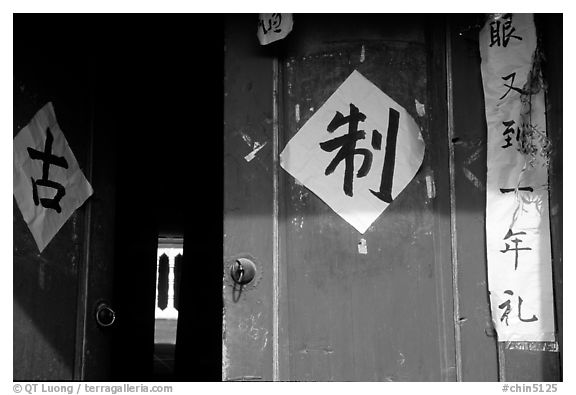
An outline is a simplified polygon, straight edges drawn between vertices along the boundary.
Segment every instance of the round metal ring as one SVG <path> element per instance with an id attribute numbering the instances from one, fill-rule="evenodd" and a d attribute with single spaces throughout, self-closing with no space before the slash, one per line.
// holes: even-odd
<path id="1" fill-rule="evenodd" d="M 98 305 L 95 316 L 97 323 L 102 327 L 108 327 L 112 325 L 115 321 L 116 316 L 114 310 L 109 306 L 105 302 Z"/>

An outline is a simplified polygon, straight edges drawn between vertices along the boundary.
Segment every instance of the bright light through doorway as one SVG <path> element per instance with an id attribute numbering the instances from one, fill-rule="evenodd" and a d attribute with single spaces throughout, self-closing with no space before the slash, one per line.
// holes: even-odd
<path id="1" fill-rule="evenodd" d="M 176 341 L 178 313 L 177 306 L 177 298 L 176 294 L 178 290 L 179 279 L 176 278 L 183 258 L 183 240 L 180 238 L 166 238 L 160 237 L 158 243 L 156 274 L 155 322 L 155 326 L 154 341 L 155 345 L 154 360 L 155 377 L 166 377 L 173 374 L 174 362 L 174 353 Z M 167 284 L 160 285 L 161 280 L 166 279 L 166 268 L 161 268 L 161 262 L 166 261 L 166 257 L 168 262 Z M 162 303 L 159 303 L 159 297 L 162 297 Z"/>

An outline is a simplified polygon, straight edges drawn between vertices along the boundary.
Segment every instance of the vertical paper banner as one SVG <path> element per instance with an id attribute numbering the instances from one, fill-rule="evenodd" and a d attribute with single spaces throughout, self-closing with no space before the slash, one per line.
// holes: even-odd
<path id="1" fill-rule="evenodd" d="M 532 14 L 500 14 L 490 18 L 480 33 L 481 68 L 485 99 L 485 108 L 487 124 L 487 186 L 486 231 L 488 275 L 492 317 L 499 341 L 555 341 L 555 337 L 548 202 L 548 174 L 544 159 L 527 155 L 518 150 L 530 135 L 530 124 L 545 136 L 546 128 L 544 94 L 543 89 L 533 91 L 527 82 L 531 78 L 536 47 L 536 33 Z"/>

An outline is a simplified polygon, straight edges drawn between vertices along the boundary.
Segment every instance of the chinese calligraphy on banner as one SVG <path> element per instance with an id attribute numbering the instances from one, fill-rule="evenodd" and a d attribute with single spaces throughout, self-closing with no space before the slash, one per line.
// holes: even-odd
<path id="1" fill-rule="evenodd" d="M 548 181 L 547 169 L 542 158 L 534 160 L 519 150 L 530 128 L 528 124 L 545 133 L 546 127 L 544 93 L 542 89 L 532 93 L 529 82 L 536 48 L 536 33 L 532 14 L 500 14 L 489 19 L 480 33 L 481 68 L 485 99 L 485 109 L 487 124 L 487 188 L 486 231 L 488 278 L 492 317 L 500 341 L 555 341 L 554 315 L 547 185 Z"/>
<path id="2" fill-rule="evenodd" d="M 78 164 L 57 122 L 52 103 L 47 103 L 42 109 L 38 111 L 29 124 L 18 133 L 13 142 L 13 192 L 18 206 L 41 252 L 77 208 L 81 206 L 93 191 Z"/>
<path id="3" fill-rule="evenodd" d="M 408 112 L 358 72 L 354 71 L 328 99 L 288 143 L 280 156 L 281 165 L 285 170 L 318 196 L 343 218 L 361 233 L 365 233 L 370 226 L 415 176 L 422 162 L 424 154 L 424 144 L 418 126 Z"/>
<path id="4" fill-rule="evenodd" d="M 293 23 L 293 18 L 292 14 L 286 13 L 274 13 L 268 14 L 259 14 L 257 36 L 261 45 L 266 45 L 284 38 L 292 31 Z"/>

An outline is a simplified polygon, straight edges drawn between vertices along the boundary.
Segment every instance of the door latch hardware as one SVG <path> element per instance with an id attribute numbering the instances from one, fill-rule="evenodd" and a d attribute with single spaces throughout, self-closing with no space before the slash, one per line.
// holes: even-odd
<path id="1" fill-rule="evenodd" d="M 251 282 L 254 278 L 256 274 L 256 267 L 254 263 L 250 260 L 246 258 L 240 258 L 235 260 L 232 264 L 230 268 L 230 274 L 233 281 L 237 284 L 241 285 L 245 285 Z"/>
<path id="2" fill-rule="evenodd" d="M 114 311 L 107 303 L 101 302 L 97 307 L 95 316 L 97 323 L 100 327 L 108 327 L 112 325 L 115 321 L 116 316 Z"/>

